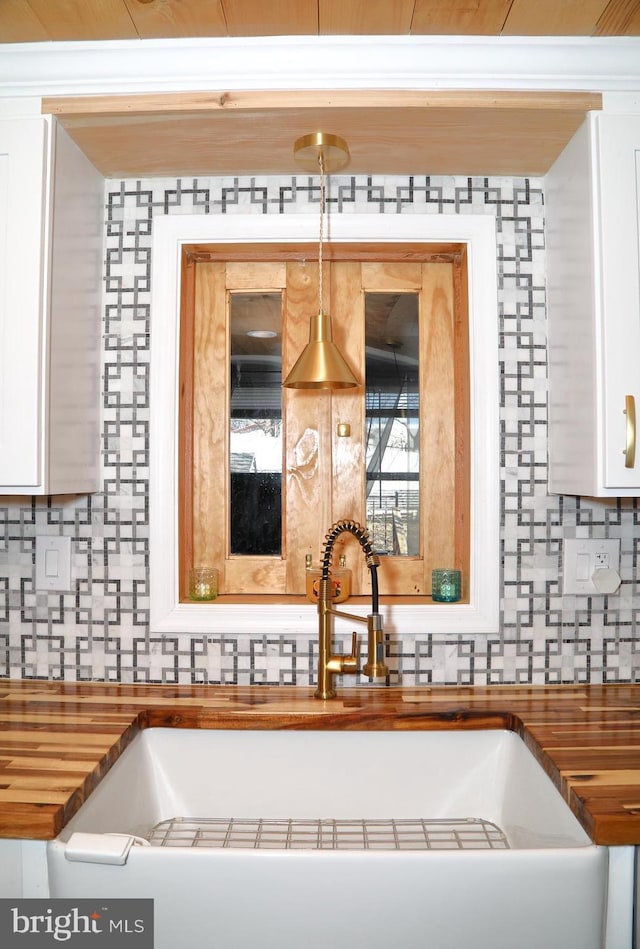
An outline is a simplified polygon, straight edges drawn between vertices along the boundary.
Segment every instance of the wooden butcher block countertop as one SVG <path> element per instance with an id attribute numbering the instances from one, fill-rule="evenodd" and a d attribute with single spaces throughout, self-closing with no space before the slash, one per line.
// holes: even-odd
<path id="1" fill-rule="evenodd" d="M 520 687 L 510 686 L 481 687 L 345 688 L 334 701 L 315 701 L 311 689 L 263 686 L 244 687 L 132 685 L 0 680 L 0 837 L 40 839 L 55 838 L 139 730 L 145 727 L 275 729 L 348 729 L 391 730 L 509 728 L 521 735 L 595 843 L 610 845 L 640 844 L 640 685 Z"/>

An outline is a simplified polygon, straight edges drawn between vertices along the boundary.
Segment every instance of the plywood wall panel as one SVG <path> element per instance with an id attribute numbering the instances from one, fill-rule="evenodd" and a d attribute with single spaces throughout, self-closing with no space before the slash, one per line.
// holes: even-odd
<path id="1" fill-rule="evenodd" d="M 123 0 L 128 10 L 140 38 L 170 38 L 211 36 L 209 37 L 227 36 L 227 29 L 221 0 L 162 0 L 162 2 L 144 2 L 144 0 Z"/>
<path id="2" fill-rule="evenodd" d="M 493 0 L 280 0 L 276 3 L 265 0 L 0 0 L 0 43 L 91 40 L 127 38 L 172 38 L 234 36 L 241 37 L 291 35 L 501 35 L 640 35 L 640 0 Z"/>
<path id="3" fill-rule="evenodd" d="M 0 43 L 9 43 L 34 42 L 49 40 L 49 37 L 45 28 L 29 5 L 23 0 L 2 0 L 0 7 Z"/>
<path id="4" fill-rule="evenodd" d="M 598 21 L 595 32 L 596 35 L 622 35 L 637 36 L 640 32 L 640 0 L 611 0 Z"/>
<path id="5" fill-rule="evenodd" d="M 218 518 L 212 523 L 211 512 L 225 509 L 224 501 L 228 488 L 225 473 L 228 469 L 228 429 L 226 417 L 226 404 L 227 380 L 219 367 L 228 365 L 224 315 L 226 305 L 224 264 L 219 261 L 198 264 L 196 283 L 193 353 L 193 558 L 195 565 L 214 565 L 221 568 L 225 560 L 225 524 Z M 225 577 L 224 573 L 221 579 L 224 590 Z"/>
<path id="6" fill-rule="evenodd" d="M 318 558 L 325 533 L 331 525 L 330 496 L 326 489 L 332 478 L 331 439 L 331 390 L 285 389 L 283 395 L 287 451 L 286 464 L 286 502 L 285 521 L 287 581 L 286 593 L 303 593 L 305 588 L 305 555 L 310 553 L 315 562 Z M 286 320 L 283 350 L 283 378 L 288 374 L 309 340 L 309 319 L 318 309 L 318 268 L 315 263 L 291 262 L 287 264 Z M 323 303 L 328 313 L 331 281 L 331 265 L 325 265 L 323 273 Z"/>
<path id="7" fill-rule="evenodd" d="M 347 3 L 342 0 L 319 0 L 319 34 L 348 35 L 405 35 L 410 33 L 415 0 L 395 0 L 391 3 L 387 0 L 353 0 Z"/>
<path id="8" fill-rule="evenodd" d="M 28 0 L 27 4 L 46 33 L 46 38 L 53 41 L 74 40 L 89 40 L 136 39 L 138 34 L 123 0 L 52 0 Z"/>
<path id="9" fill-rule="evenodd" d="M 500 34 L 508 13 L 512 0 L 483 0 L 479 2 L 471 3 L 467 0 L 416 0 L 411 29 L 413 35 L 429 34 L 442 35 L 495 35 Z"/>
<path id="10" fill-rule="evenodd" d="M 229 36 L 278 35 L 314 35 L 318 33 L 318 0 L 280 0 L 276 3 L 268 0 L 223 0 L 224 10 Z"/>
<path id="11" fill-rule="evenodd" d="M 556 0 L 538 0 L 534 3 L 529 0 L 513 0 L 503 31 L 504 35 L 590 35 L 594 32 L 597 22 L 607 6 L 608 0 L 565 0 L 561 3 Z"/>

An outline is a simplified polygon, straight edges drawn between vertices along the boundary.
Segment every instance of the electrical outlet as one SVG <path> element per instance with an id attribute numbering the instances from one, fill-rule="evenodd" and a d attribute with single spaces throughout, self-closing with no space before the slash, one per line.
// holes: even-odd
<path id="1" fill-rule="evenodd" d="M 620 564 L 620 539 L 592 539 L 566 538 L 563 543 L 563 594 L 583 594 L 602 595 L 594 583 L 592 577 L 597 570 L 612 570 L 618 572 Z"/>

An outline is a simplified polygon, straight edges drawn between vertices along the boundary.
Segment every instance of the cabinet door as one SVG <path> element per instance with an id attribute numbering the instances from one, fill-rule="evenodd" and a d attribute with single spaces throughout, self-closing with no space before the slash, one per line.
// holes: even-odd
<path id="1" fill-rule="evenodd" d="M 627 400 L 633 400 L 640 421 L 640 246 L 640 116 L 592 113 L 563 151 L 546 178 L 547 287 L 549 310 L 548 364 L 549 368 L 549 490 L 554 493 L 606 497 L 640 496 L 640 450 L 633 465 L 627 446 Z"/>
<path id="2" fill-rule="evenodd" d="M 42 479 L 42 374 L 43 354 L 46 341 L 43 337 L 42 320 L 45 297 L 45 248 L 48 243 L 43 229 L 46 218 L 48 124 L 42 116 L 0 120 L 0 486 L 20 485 L 36 487 Z"/>
<path id="3" fill-rule="evenodd" d="M 596 283 L 596 306 L 600 312 L 601 334 L 600 366 L 595 368 L 602 372 L 602 471 L 604 486 L 608 489 L 640 488 L 640 444 L 633 465 L 625 450 L 627 419 L 625 411 L 627 397 L 633 398 L 640 423 L 640 116 L 602 114 L 596 116 L 598 169 L 596 175 L 596 220 L 601 224 L 595 240 L 600 243 L 595 257 L 601 261 L 600 284 Z"/>

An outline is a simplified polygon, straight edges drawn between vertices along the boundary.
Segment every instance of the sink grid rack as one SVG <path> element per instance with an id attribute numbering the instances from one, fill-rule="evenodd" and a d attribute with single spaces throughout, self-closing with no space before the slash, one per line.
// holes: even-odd
<path id="1" fill-rule="evenodd" d="M 342 819 L 196 819 L 178 817 L 158 822 L 146 836 L 152 846 L 167 847 L 195 847 L 225 849 L 300 850 L 465 850 L 510 849 L 504 832 L 494 823 L 477 818 L 449 819 Z"/>

